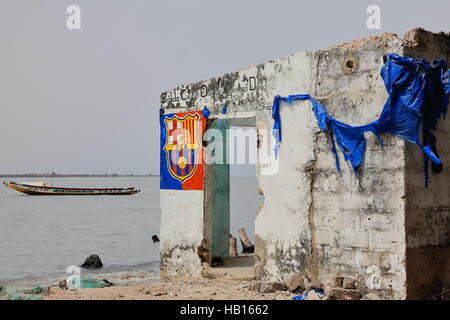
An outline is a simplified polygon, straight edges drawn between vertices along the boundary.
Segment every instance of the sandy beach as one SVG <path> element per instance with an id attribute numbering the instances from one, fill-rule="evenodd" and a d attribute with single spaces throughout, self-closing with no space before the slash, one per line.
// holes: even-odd
<path id="1" fill-rule="evenodd" d="M 102 288 L 93 288 L 73 290 L 63 290 L 58 287 L 52 287 L 44 298 L 46 300 L 291 300 L 295 294 L 288 291 L 278 291 L 271 293 L 263 293 L 252 290 L 252 285 L 253 281 L 245 281 L 218 279 L 211 280 L 203 279 L 183 279 L 171 281 L 154 283 L 149 285 L 129 286 L 122 286 Z"/>

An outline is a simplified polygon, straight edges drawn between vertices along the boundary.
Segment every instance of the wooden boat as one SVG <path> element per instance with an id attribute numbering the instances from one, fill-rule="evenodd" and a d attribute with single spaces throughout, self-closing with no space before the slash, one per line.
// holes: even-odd
<path id="1" fill-rule="evenodd" d="M 73 188 L 51 187 L 46 186 L 45 183 L 35 183 L 31 184 L 11 182 L 8 183 L 4 182 L 5 186 L 14 190 L 30 195 L 131 195 L 140 192 L 140 189 L 130 188 Z"/>

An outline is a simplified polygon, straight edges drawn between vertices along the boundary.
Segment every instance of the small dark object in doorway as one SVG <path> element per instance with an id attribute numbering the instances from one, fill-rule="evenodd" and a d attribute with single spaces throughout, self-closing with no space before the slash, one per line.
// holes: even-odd
<path id="1" fill-rule="evenodd" d="M 240 228 L 238 231 L 242 246 L 243 250 L 242 249 L 242 253 L 254 253 L 254 246 L 249 239 L 244 228 Z"/>
<path id="2" fill-rule="evenodd" d="M 153 242 L 160 242 L 160 241 L 157 235 L 153 235 L 152 238 Z"/>
<path id="3" fill-rule="evenodd" d="M 229 256 L 232 257 L 236 257 L 238 256 L 237 243 L 237 239 L 230 234 L 229 237 Z"/>
<path id="4" fill-rule="evenodd" d="M 249 253 L 254 253 L 254 245 L 251 245 L 251 246 L 243 248 L 242 253 L 247 253 L 251 254 Z"/>
<path id="5" fill-rule="evenodd" d="M 211 263 L 211 267 L 216 267 L 223 266 L 224 264 L 223 259 L 219 257 L 214 257 L 216 258 L 213 258 Z"/>

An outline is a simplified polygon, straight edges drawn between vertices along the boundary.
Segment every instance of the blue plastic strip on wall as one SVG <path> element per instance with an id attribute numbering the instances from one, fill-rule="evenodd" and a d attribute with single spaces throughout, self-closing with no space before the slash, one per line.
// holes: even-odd
<path id="1" fill-rule="evenodd" d="M 223 104 L 221 111 L 221 113 L 225 115 L 227 112 L 227 104 Z"/>
<path id="2" fill-rule="evenodd" d="M 325 107 L 308 94 L 292 95 L 286 97 L 276 96 L 273 101 L 272 116 L 274 122 L 272 134 L 277 142 L 274 148 L 276 158 L 282 139 L 282 133 L 280 113 L 280 100 L 290 104 L 297 100 L 309 100 L 312 104 L 312 108 L 321 130 L 330 132 L 331 150 L 334 154 L 336 159 L 336 169 L 340 171 L 339 159 L 335 145 L 336 143 L 344 155 L 344 159 L 350 162 L 355 173 L 357 175 L 365 153 L 366 142 L 364 136 L 364 132 L 370 131 L 376 136 L 382 145 L 380 134 L 384 132 L 390 133 L 410 142 L 417 144 L 422 150 L 426 156 L 425 171 L 426 179 L 425 183 L 428 187 L 428 158 L 436 165 L 442 165 L 441 159 L 433 152 L 432 145 L 436 139 L 432 132 L 436 129 L 437 123 L 439 118 L 446 115 L 449 101 L 450 87 L 450 73 L 444 60 L 436 60 L 431 64 L 422 59 L 415 59 L 404 57 L 394 54 L 388 54 L 386 62 L 380 72 L 389 95 L 379 119 L 364 126 L 351 126 L 341 122 L 329 116 Z M 419 129 L 423 129 L 422 144 L 419 140 Z"/>
<path id="3" fill-rule="evenodd" d="M 207 107 L 204 107 L 202 110 L 202 114 L 203 114 L 205 118 L 208 118 L 211 112 Z"/>

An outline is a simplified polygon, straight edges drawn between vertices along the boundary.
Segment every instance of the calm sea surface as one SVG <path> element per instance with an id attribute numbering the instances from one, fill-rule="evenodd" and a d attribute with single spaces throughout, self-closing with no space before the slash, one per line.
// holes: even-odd
<path id="1" fill-rule="evenodd" d="M 139 275 L 140 279 L 155 280 L 159 278 L 159 243 L 152 243 L 151 235 L 159 234 L 160 215 L 159 208 L 159 177 L 124 177 L 98 178 L 53 178 L 53 186 L 72 187 L 135 187 L 141 189 L 140 193 L 130 196 L 27 196 L 0 185 L 0 284 L 18 283 L 27 284 L 43 283 L 65 278 L 67 266 L 82 264 L 85 258 L 91 254 L 99 254 L 105 267 L 90 273 L 82 268 L 82 276 L 88 276 L 92 274 L 113 275 Z M 236 236 L 238 227 L 245 227 L 250 238 L 254 240 L 254 221 L 258 205 L 263 204 L 263 197 L 257 194 L 257 183 L 255 178 L 243 178 L 231 177 L 231 232 Z M 44 181 L 51 186 L 52 178 L 22 178 L 15 181 Z"/>

